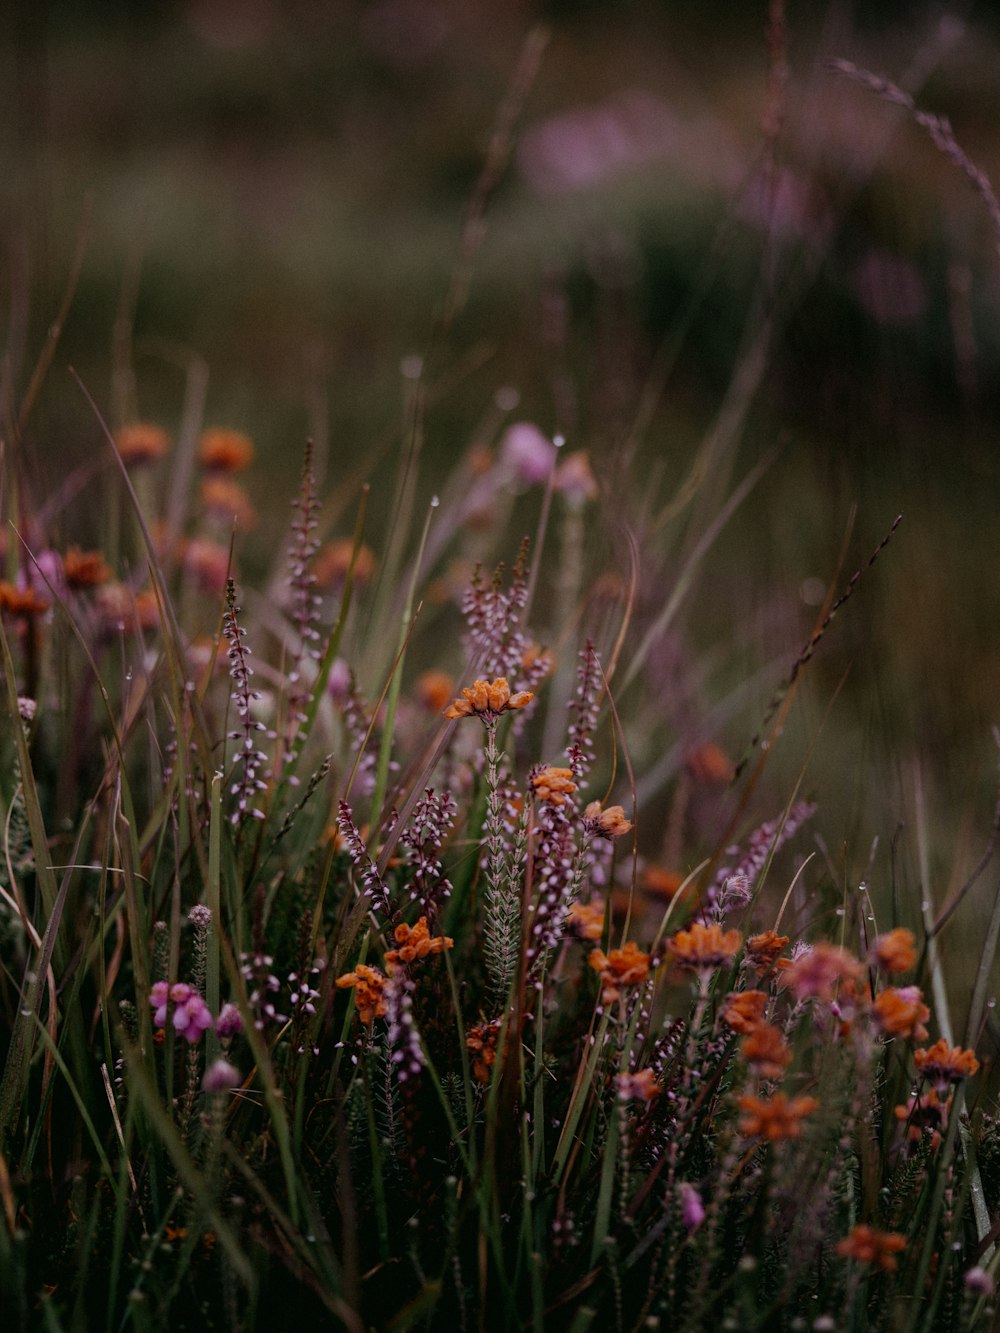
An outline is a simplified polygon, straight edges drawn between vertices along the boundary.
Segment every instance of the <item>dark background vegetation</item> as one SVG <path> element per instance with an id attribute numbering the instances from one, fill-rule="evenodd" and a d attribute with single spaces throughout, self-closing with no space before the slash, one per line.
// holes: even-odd
<path id="1" fill-rule="evenodd" d="M 20 3 L 5 7 L 0 85 L 7 382 L 22 388 L 60 301 L 81 235 L 86 249 L 73 307 L 23 445 L 38 496 L 100 446 L 100 431 L 67 372 L 72 364 L 113 419 L 112 368 L 128 347 L 136 373 L 133 412 L 176 429 L 191 357 L 209 367 L 206 419 L 249 431 L 261 455 L 249 483 L 264 515 L 247 542 L 247 564 L 261 572 L 284 525 L 306 434 L 316 436 L 329 487 L 371 468 L 380 498 L 378 459 L 394 458 L 402 411 L 401 359 L 418 353 L 441 390 L 428 407 L 423 488 L 429 494 L 471 441 L 500 387 L 517 388 L 519 416 L 588 449 L 605 492 L 596 560 L 624 569 L 619 519 L 641 534 L 646 615 L 728 490 L 773 448 L 777 456 L 716 547 L 693 592 L 679 654 L 697 665 L 677 676 L 684 706 L 706 711 L 752 677 L 760 683 L 720 724 L 716 738 L 738 757 L 813 624 L 827 584 L 843 585 L 902 511 L 904 524 L 822 645 L 772 768 L 785 795 L 805 764 L 803 788 L 818 796 L 829 860 L 849 884 L 864 871 L 873 837 L 881 838 L 874 879 L 889 884 L 888 843 L 902 824 L 901 889 L 942 899 L 978 856 L 992 819 L 1000 609 L 997 426 L 1000 272 L 988 215 L 966 180 L 905 114 L 826 68 L 838 56 L 910 84 L 921 107 L 949 115 L 968 155 L 1000 181 L 998 16 L 991 5 L 789 4 L 787 73 L 768 159 L 769 60 L 766 3 L 470 3 L 466 0 L 375 0 L 371 3 L 194 0 L 190 3 Z M 511 159 L 490 199 L 467 302 L 447 329 L 441 319 L 471 196 L 527 32 L 544 20 L 551 36 L 517 119 Z M 766 348 L 733 441 L 671 531 L 652 530 L 763 339 Z M 921 789 L 932 851 L 931 884 L 914 887 Z M 63 539 L 99 543 L 86 509 L 66 519 Z M 643 392 L 668 366 L 642 432 L 632 430 Z"/>

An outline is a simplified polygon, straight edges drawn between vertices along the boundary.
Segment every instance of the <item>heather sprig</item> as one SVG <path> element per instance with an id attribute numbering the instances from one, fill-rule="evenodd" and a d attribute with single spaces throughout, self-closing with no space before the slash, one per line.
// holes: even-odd
<path id="1" fill-rule="evenodd" d="M 252 716 L 253 705 L 262 697 L 250 684 L 254 673 L 248 662 L 250 650 L 244 642 L 248 632 L 238 621 L 239 608 L 236 603 L 235 583 L 229 579 L 226 589 L 226 601 L 223 619 L 223 634 L 229 646 L 227 651 L 233 688 L 231 696 L 236 706 L 240 727 L 229 732 L 229 738 L 239 742 L 233 760 L 233 779 L 230 787 L 234 808 L 230 817 L 233 825 L 240 825 L 248 816 L 256 820 L 264 820 L 265 813 L 258 803 L 261 793 L 268 790 L 269 757 L 256 746 L 256 736 L 267 731 L 265 724 Z"/>

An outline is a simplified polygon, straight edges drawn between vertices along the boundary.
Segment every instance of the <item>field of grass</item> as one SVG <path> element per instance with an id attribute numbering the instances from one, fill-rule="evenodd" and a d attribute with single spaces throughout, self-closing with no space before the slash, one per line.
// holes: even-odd
<path id="1" fill-rule="evenodd" d="M 778 1 L 733 19 L 694 5 L 238 4 L 204 0 L 154 6 L 14 6 L 2 44 L 5 346 L 0 381 L 2 451 L 0 990 L 0 1312 L 10 1329 L 325 1329 L 991 1329 L 1000 1237 L 1000 1127 L 996 1104 L 998 639 L 996 444 L 1000 142 L 985 110 L 995 98 L 996 27 L 974 7 L 852 24 L 838 5 L 800 18 Z"/>

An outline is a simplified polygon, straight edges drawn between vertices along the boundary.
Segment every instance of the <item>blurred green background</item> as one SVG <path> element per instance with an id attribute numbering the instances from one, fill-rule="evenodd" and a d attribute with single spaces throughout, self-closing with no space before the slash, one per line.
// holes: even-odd
<path id="1" fill-rule="evenodd" d="M 127 347 L 135 370 L 133 412 L 177 430 L 190 357 L 208 365 L 206 420 L 250 432 L 260 453 L 249 483 L 263 518 L 247 542 L 247 564 L 261 572 L 284 528 L 306 434 L 316 436 L 328 488 L 363 472 L 396 455 L 404 402 L 401 361 L 423 357 L 430 392 L 420 493 L 429 495 L 481 431 L 501 390 L 520 418 L 587 450 L 605 495 L 590 531 L 588 577 L 627 567 L 626 524 L 641 551 L 638 624 L 650 624 L 691 548 L 737 482 L 773 449 L 776 456 L 703 565 L 682 625 L 653 655 L 645 692 L 663 712 L 664 728 L 637 725 L 631 739 L 643 767 L 695 722 L 739 757 L 814 623 L 827 584 L 844 585 L 902 511 L 903 526 L 822 644 L 771 767 L 776 801 L 797 779 L 820 800 L 829 864 L 855 880 L 879 835 L 878 878 L 890 881 L 889 840 L 904 825 L 899 865 L 916 864 L 917 789 L 924 788 L 935 899 L 977 859 L 992 820 L 1000 647 L 998 238 L 972 186 L 905 113 L 826 67 L 845 58 L 908 85 L 922 107 L 951 117 L 959 143 L 994 180 L 1000 180 L 1000 43 L 994 6 L 819 3 L 768 4 L 276 0 L 15 3 L 4 7 L 1 97 L 6 417 L 22 392 L 84 236 L 81 276 L 57 354 L 24 437 L 29 474 L 39 496 L 100 445 L 100 432 L 66 368 L 72 364 L 114 421 L 113 365 Z M 490 192 L 466 301 L 446 320 L 467 214 L 531 32 L 544 23 L 535 72 L 513 100 L 512 139 Z M 689 504 L 657 528 L 708 437 L 710 467 Z M 65 538 L 96 542 L 86 511 L 67 523 Z"/>

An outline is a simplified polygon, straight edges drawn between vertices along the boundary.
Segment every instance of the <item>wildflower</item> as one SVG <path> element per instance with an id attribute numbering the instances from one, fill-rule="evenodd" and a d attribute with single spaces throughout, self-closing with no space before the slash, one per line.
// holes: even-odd
<path id="1" fill-rule="evenodd" d="M 748 1034 L 762 1022 L 768 997 L 765 992 L 757 990 L 748 990 L 741 992 L 735 992 L 728 995 L 721 1013 L 722 1021 L 736 1033 Z"/>
<path id="2" fill-rule="evenodd" d="M 555 657 L 551 651 L 532 642 L 526 646 L 521 655 L 521 666 L 523 670 L 533 683 L 537 683 L 551 674 L 555 666 Z"/>
<path id="3" fill-rule="evenodd" d="M 453 693 L 454 683 L 452 677 L 443 671 L 431 669 L 423 673 L 415 682 L 415 692 L 421 704 L 431 713 L 439 713 L 443 711 Z"/>
<path id="4" fill-rule="evenodd" d="M 796 1139 L 801 1137 L 803 1120 L 818 1108 L 819 1102 L 811 1096 L 798 1096 L 789 1100 L 784 1092 L 777 1092 L 770 1100 L 748 1095 L 738 1097 L 738 1104 L 744 1115 L 739 1124 L 740 1133 L 748 1137 L 761 1137 L 771 1142 L 783 1139 Z"/>
<path id="5" fill-rule="evenodd" d="M 894 974 L 907 972 L 915 965 L 917 956 L 913 932 L 905 928 L 896 928 L 877 937 L 872 946 L 870 956 L 874 963 L 888 973 Z"/>
<path id="6" fill-rule="evenodd" d="M 501 1023 L 499 1019 L 495 1019 L 472 1027 L 466 1035 L 466 1046 L 473 1054 L 473 1073 L 478 1082 L 485 1085 L 490 1082 L 492 1068 L 497 1058 L 497 1049 Z"/>
<path id="7" fill-rule="evenodd" d="M 240 1084 L 241 1078 L 239 1071 L 227 1061 L 220 1058 L 213 1062 L 208 1068 L 203 1076 L 202 1085 L 203 1090 L 209 1093 L 218 1093 L 227 1091 Z"/>
<path id="8" fill-rule="evenodd" d="M 162 980 L 153 984 L 150 990 L 149 1001 L 155 1012 L 153 1021 L 157 1028 L 166 1028 L 170 1005 L 173 1005 L 172 1025 L 176 1033 L 192 1043 L 197 1042 L 203 1033 L 214 1025 L 211 1014 L 204 1000 L 195 988 L 186 983 L 170 984 Z"/>
<path id="9" fill-rule="evenodd" d="M 752 936 L 747 940 L 744 956 L 744 963 L 759 973 L 767 972 L 775 963 L 783 950 L 789 944 L 789 937 L 780 935 L 770 929 L 759 934 Z"/>
<path id="10" fill-rule="evenodd" d="M 773 1080 L 781 1078 L 792 1059 L 792 1051 L 785 1041 L 779 1028 L 771 1024 L 760 1023 L 747 1035 L 741 1044 L 741 1055 L 760 1077 Z"/>
<path id="11" fill-rule="evenodd" d="M 652 895 L 671 899 L 679 890 L 685 877 L 676 871 L 669 870 L 654 864 L 648 864 L 642 872 L 640 883 L 643 890 Z"/>
<path id="12" fill-rule="evenodd" d="M 500 457 L 505 468 L 517 482 L 527 486 L 547 481 L 555 463 L 556 451 L 554 444 L 533 423 L 519 422 L 508 426 L 500 443 Z"/>
<path id="13" fill-rule="evenodd" d="M 341 989 L 355 987 L 355 1002 L 361 1020 L 366 1026 L 372 1024 L 376 1017 L 384 1017 L 387 1011 L 387 1005 L 384 993 L 389 978 L 377 969 L 365 964 L 358 964 L 354 971 L 336 978 L 335 985 Z"/>
<path id="14" fill-rule="evenodd" d="M 582 938 L 588 940 L 599 940 L 603 933 L 605 915 L 603 906 L 599 904 L 584 904 L 575 902 L 570 905 L 568 913 L 568 925 Z"/>
<path id="15" fill-rule="evenodd" d="M 243 1028 L 242 1018 L 238 1009 L 233 1003 L 228 1002 L 222 1006 L 214 1028 L 219 1039 L 225 1040 L 242 1032 Z"/>
<path id="16" fill-rule="evenodd" d="M 29 586 L 21 588 L 14 584 L 6 581 L 0 581 L 0 611 L 13 616 L 28 618 L 42 614 L 49 609 L 50 603 Z"/>
<path id="17" fill-rule="evenodd" d="M 211 471 L 223 473 L 233 473 L 243 471 L 252 461 L 254 453 L 253 441 L 246 435 L 234 430 L 222 428 L 210 428 L 201 434 L 198 447 L 198 460 L 201 466 Z"/>
<path id="18" fill-rule="evenodd" d="M 589 955 L 589 963 L 599 974 L 602 985 L 602 1003 L 609 1004 L 620 998 L 622 987 L 639 985 L 647 980 L 650 970 L 650 955 L 641 951 L 634 941 L 628 941 L 623 947 L 611 950 L 608 954 L 596 948 Z"/>
<path id="19" fill-rule="evenodd" d="M 538 800 L 558 806 L 565 804 L 568 796 L 577 790 L 577 785 L 573 779 L 573 772 L 569 768 L 545 766 L 536 770 L 531 776 L 531 786 Z"/>
<path id="20" fill-rule="evenodd" d="M 362 583 L 369 581 L 374 573 L 376 562 L 374 553 L 365 545 L 360 545 L 355 553 L 354 541 L 343 537 L 322 547 L 317 554 L 313 567 L 313 572 L 318 588 L 325 590 L 336 588 L 343 584 L 352 568 L 355 582 Z"/>
<path id="21" fill-rule="evenodd" d="M 257 513 L 246 491 L 239 483 L 224 475 L 210 475 L 203 480 L 200 489 L 201 507 L 212 520 L 228 526 L 234 522 L 244 531 L 256 525 Z"/>
<path id="22" fill-rule="evenodd" d="M 897 1105 L 894 1110 L 895 1119 L 906 1126 L 906 1136 L 912 1152 L 919 1144 L 925 1133 L 931 1133 L 931 1150 L 936 1150 L 940 1143 L 942 1134 L 946 1130 L 951 1102 L 950 1097 L 943 1100 L 934 1088 L 923 1095 L 909 1097 L 906 1103 Z"/>
<path id="23" fill-rule="evenodd" d="M 884 1034 L 922 1041 L 927 1039 L 928 1031 L 924 1024 L 930 1017 L 930 1010 L 922 1001 L 922 993 L 915 985 L 903 988 L 886 987 L 878 995 L 871 1009 L 877 1026 Z"/>
<path id="24" fill-rule="evenodd" d="M 151 589 L 135 593 L 126 583 L 112 582 L 99 587 L 95 595 L 95 602 L 100 619 L 106 630 L 122 633 L 133 633 L 156 628 L 159 624 L 159 609 L 155 594 Z"/>
<path id="25" fill-rule="evenodd" d="M 840 947 L 824 942 L 805 949 L 794 958 L 783 972 L 781 985 L 791 989 L 799 1001 L 814 997 L 830 1003 L 834 998 L 839 983 L 861 981 L 864 970 L 862 964 L 847 951 Z"/>
<path id="26" fill-rule="evenodd" d="M 707 925 L 694 921 L 688 928 L 678 931 L 666 944 L 677 966 L 685 970 L 706 971 L 714 969 L 732 960 L 742 945 L 742 935 L 735 929 L 724 932 L 718 922 Z"/>
<path id="27" fill-rule="evenodd" d="M 660 1093 L 662 1089 L 656 1078 L 655 1072 L 650 1068 L 645 1068 L 633 1073 L 624 1073 L 616 1076 L 617 1098 L 622 1102 L 640 1100 L 647 1104 L 651 1103 Z"/>
<path id="28" fill-rule="evenodd" d="M 994 1281 L 988 1271 L 980 1266 L 975 1266 L 966 1271 L 963 1278 L 963 1284 L 968 1292 L 978 1295 L 989 1297 L 993 1295 L 996 1289 Z"/>
<path id="29" fill-rule="evenodd" d="M 385 955 L 386 964 L 390 968 L 398 963 L 407 964 L 444 951 L 453 947 L 453 940 L 449 937 L 441 936 L 431 937 L 426 916 L 421 916 L 415 926 L 411 927 L 405 923 L 401 923 L 395 927 L 394 938 L 400 948 L 388 950 Z"/>
<path id="30" fill-rule="evenodd" d="M 111 579 L 112 573 L 101 552 L 97 551 L 84 552 L 74 545 L 68 549 L 63 559 L 63 572 L 67 586 L 74 590 L 80 590 L 105 583 Z"/>
<path id="31" fill-rule="evenodd" d="M 838 1256 L 866 1264 L 873 1264 L 886 1273 L 895 1271 L 898 1265 L 895 1256 L 906 1247 L 906 1237 L 896 1232 L 881 1232 L 864 1223 L 854 1226 L 848 1236 L 840 1240 L 835 1248 Z"/>
<path id="32" fill-rule="evenodd" d="M 681 1216 L 682 1224 L 687 1231 L 694 1231 L 705 1219 L 705 1209 L 698 1191 L 689 1182 L 682 1182 L 679 1191 L 681 1198 Z"/>
<path id="33" fill-rule="evenodd" d="M 694 781 L 707 786 L 712 785 L 724 786 L 733 780 L 735 769 L 733 762 L 718 745 L 706 741 L 688 753 L 685 759 L 685 767 L 688 774 Z"/>
<path id="34" fill-rule="evenodd" d="M 602 809 L 600 802 L 595 801 L 588 804 L 584 812 L 586 831 L 593 836 L 607 840 L 613 840 L 630 832 L 633 826 L 626 816 L 622 806 L 616 805 Z"/>
<path id="35" fill-rule="evenodd" d="M 462 698 L 456 698 L 444 712 L 445 717 L 452 720 L 472 716 L 478 716 L 488 723 L 493 721 L 503 713 L 523 708 L 535 698 L 533 692 L 521 691 L 512 695 L 507 680 L 500 676 L 491 683 L 481 679 L 475 680 L 472 686 L 462 689 Z"/>
<path id="36" fill-rule="evenodd" d="M 143 422 L 133 422 L 122 427 L 115 435 L 115 443 L 120 457 L 127 467 L 139 466 L 157 461 L 169 451 L 170 445 L 169 435 L 163 429 L 155 424 Z"/>
<path id="37" fill-rule="evenodd" d="M 184 568 L 202 591 L 219 595 L 225 590 L 230 571 L 230 551 L 218 543 L 205 538 L 195 538 L 185 545 L 182 562 Z"/>
<path id="38" fill-rule="evenodd" d="M 914 1054 L 914 1060 L 921 1075 L 933 1083 L 938 1089 L 944 1091 L 949 1083 L 958 1083 L 964 1078 L 973 1076 L 979 1068 L 979 1063 L 973 1051 L 956 1047 L 950 1048 L 944 1039 L 939 1039 L 932 1047 L 917 1050 Z"/>

